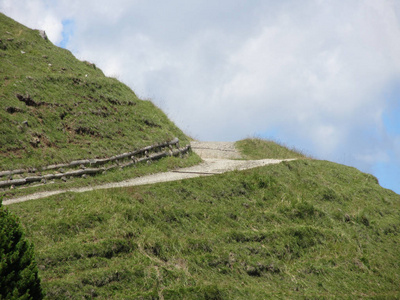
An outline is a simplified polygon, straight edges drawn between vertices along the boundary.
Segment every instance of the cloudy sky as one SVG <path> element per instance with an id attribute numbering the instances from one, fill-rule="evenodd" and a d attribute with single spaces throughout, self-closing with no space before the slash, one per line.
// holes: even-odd
<path id="1" fill-rule="evenodd" d="M 140 97 L 150 99 L 167 113 L 172 120 L 188 134 L 199 140 L 232 141 L 248 137 L 270 138 L 297 148 L 314 157 L 350 165 L 377 176 L 381 185 L 400 193 L 400 1 L 396 0 L 239 0 L 206 1 L 202 0 L 84 0 L 0 0 L 0 11 L 31 28 L 44 29 L 53 43 L 70 50 L 79 58 L 96 63 L 109 76 L 114 76 L 131 87 Z"/>

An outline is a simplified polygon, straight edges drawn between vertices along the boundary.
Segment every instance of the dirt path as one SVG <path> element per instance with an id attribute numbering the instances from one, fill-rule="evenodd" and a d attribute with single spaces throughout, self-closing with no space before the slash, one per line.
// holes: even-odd
<path id="1" fill-rule="evenodd" d="M 142 185 L 173 181 L 203 176 L 209 176 L 235 170 L 242 170 L 249 169 L 270 164 L 276 164 L 285 160 L 274 159 L 252 160 L 234 160 L 240 157 L 240 153 L 234 148 L 234 143 L 228 142 L 192 142 L 192 149 L 205 161 L 198 165 L 167 172 L 159 173 L 131 179 L 119 182 L 109 183 L 90 187 L 76 188 L 44 192 L 40 192 L 18 198 L 3 200 L 3 205 L 7 205 L 26 201 L 38 199 L 67 192 L 83 192 L 95 190 Z"/>
<path id="2" fill-rule="evenodd" d="M 216 159 L 237 159 L 242 157 L 239 152 L 235 147 L 233 142 L 192 142 L 191 145 L 192 149 L 203 159 L 211 158 Z"/>

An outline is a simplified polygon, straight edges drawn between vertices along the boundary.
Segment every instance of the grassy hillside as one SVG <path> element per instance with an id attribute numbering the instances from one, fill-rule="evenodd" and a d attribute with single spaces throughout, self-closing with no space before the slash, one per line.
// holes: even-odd
<path id="1" fill-rule="evenodd" d="M 28 240 L 34 243 L 42 283 L 49 299 L 72 299 L 89 298 L 110 299 L 208 299 L 325 298 L 335 296 L 341 298 L 400 298 L 400 196 L 379 186 L 376 178 L 352 168 L 330 162 L 301 159 L 250 170 L 175 182 L 78 194 L 70 193 L 7 206 L 21 218 Z M 178 136 L 184 144 L 189 140 L 152 102 L 139 100 L 130 89 L 116 80 L 105 76 L 95 65 L 77 60 L 67 51 L 54 46 L 35 31 L 27 28 L 0 14 L 0 118 L 0 170 L 23 167 L 32 167 L 85 158 L 106 157 Z M 159 163 L 109 173 L 93 178 L 79 178 L 68 184 L 78 186 L 113 181 L 194 163 L 199 159 L 194 156 L 186 160 L 170 158 Z M 236 144 L 246 158 L 305 158 L 300 154 L 276 144 L 258 140 L 244 140 Z M 6 192 L 8 196 L 61 187 L 56 183 Z"/>
<path id="2" fill-rule="evenodd" d="M 236 148 L 240 151 L 243 158 L 248 159 L 262 159 L 267 158 L 280 159 L 303 158 L 307 158 L 304 154 L 299 151 L 295 149 L 290 149 L 285 146 L 273 141 L 256 138 L 249 138 L 247 139 L 241 140 L 235 143 Z"/>
<path id="3" fill-rule="evenodd" d="M 49 41 L 42 38 L 37 30 L 31 30 L 0 13 L 0 170 L 24 167 L 36 167 L 53 163 L 67 162 L 76 159 L 97 158 L 109 156 L 178 137 L 184 145 L 189 139 L 166 117 L 164 113 L 150 102 L 138 99 L 132 90 L 115 79 L 106 77 L 94 64 L 79 61 L 68 51 L 55 46 Z"/>
<path id="4" fill-rule="evenodd" d="M 374 297 L 391 299 L 400 297 L 400 196 L 379 186 L 376 178 L 352 168 L 325 161 L 297 160 L 250 170 L 163 184 L 78 194 L 68 194 L 9 206 L 11 210 L 20 216 L 30 240 L 34 242 L 43 285 L 50 299 L 71 299 L 97 297 L 101 299 L 263 299 L 272 297 L 297 298 L 333 297 L 348 298 Z"/>

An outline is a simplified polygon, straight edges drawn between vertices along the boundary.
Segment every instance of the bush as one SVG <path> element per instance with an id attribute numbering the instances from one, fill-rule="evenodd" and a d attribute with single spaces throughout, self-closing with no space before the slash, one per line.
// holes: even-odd
<path id="1" fill-rule="evenodd" d="M 0 198 L 0 299 L 42 299 L 43 295 L 38 275 L 38 271 L 34 256 L 33 246 L 29 242 L 25 240 L 22 228 L 19 224 L 17 217 L 13 215 L 6 209 L 2 206 Z"/>

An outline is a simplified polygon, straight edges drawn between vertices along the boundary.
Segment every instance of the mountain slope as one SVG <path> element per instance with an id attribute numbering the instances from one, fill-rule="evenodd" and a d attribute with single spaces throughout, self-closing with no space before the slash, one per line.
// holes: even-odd
<path id="1" fill-rule="evenodd" d="M 237 143 L 246 158 L 295 157 L 299 160 L 249 170 L 155 185 L 96 191 L 79 194 L 68 193 L 39 200 L 10 205 L 9 209 L 19 215 L 28 239 L 35 244 L 35 253 L 44 290 L 50 299 L 98 298 L 103 299 L 241 299 L 338 297 L 343 298 L 375 297 L 380 298 L 400 298 L 400 196 L 379 186 L 376 178 L 352 168 L 329 162 L 306 159 L 302 155 L 270 143 L 248 140 Z M 188 139 L 151 102 L 139 100 L 128 87 L 111 78 L 107 78 L 92 64 L 78 61 L 68 51 L 56 47 L 40 36 L 38 31 L 31 30 L 0 14 L 0 75 L 3 79 L 0 89 L 0 169 L 37 166 L 76 159 L 108 156 L 178 136 L 184 144 Z M 168 167 L 168 162 L 105 174 L 116 181 L 135 175 Z M 48 184 L 23 190 L 49 189 Z M 86 184 L 94 183 L 97 178 L 86 178 Z"/>
<path id="2" fill-rule="evenodd" d="M 400 298 L 399 282 L 400 278 L 400 196 L 379 186 L 376 178 L 352 168 L 325 161 L 297 160 L 245 171 L 239 171 L 208 177 L 137 187 L 99 191 L 80 194 L 68 194 L 12 205 L 8 207 L 20 216 L 28 236 L 35 244 L 43 285 L 50 298 L 58 299 L 92 297 L 103 299 L 115 298 L 158 299 L 264 299 L 272 297 L 327 297 L 352 298 L 367 297 Z"/>
<path id="3" fill-rule="evenodd" d="M 1 80 L 0 93 L 0 170 L 24 167 L 36 167 L 54 163 L 66 162 L 76 159 L 98 158 L 117 154 L 178 137 L 183 145 L 188 142 L 187 137 L 166 117 L 164 113 L 150 102 L 138 99 L 132 90 L 115 79 L 106 77 L 94 64 L 79 61 L 67 50 L 56 47 L 48 40 L 41 37 L 38 30 L 31 30 L 0 13 L 0 76 Z"/>

